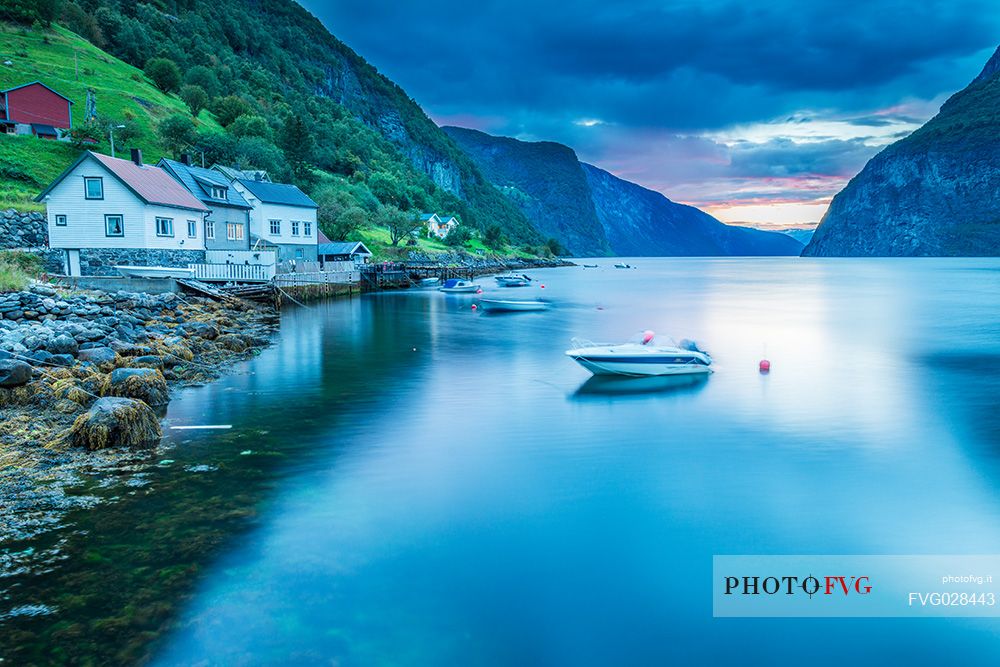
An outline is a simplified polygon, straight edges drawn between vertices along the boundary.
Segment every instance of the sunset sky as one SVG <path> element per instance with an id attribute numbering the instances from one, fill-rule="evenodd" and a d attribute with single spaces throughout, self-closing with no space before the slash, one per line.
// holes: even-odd
<path id="1" fill-rule="evenodd" d="M 883 0 L 851 4 L 840 1 L 773 0 L 766 3 L 728 1 L 626 2 L 457 1 L 303 0 L 336 35 L 402 87 L 437 121 L 527 140 L 554 140 L 574 147 L 582 159 L 682 202 L 698 205 L 724 221 L 783 226 L 818 222 L 831 198 L 878 150 L 927 121 L 949 95 L 971 82 L 1000 41 L 1000 2 L 977 0 L 910 2 Z"/>

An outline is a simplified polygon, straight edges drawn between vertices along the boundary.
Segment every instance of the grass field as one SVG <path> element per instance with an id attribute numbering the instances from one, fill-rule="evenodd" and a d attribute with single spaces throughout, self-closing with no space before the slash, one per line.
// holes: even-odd
<path id="1" fill-rule="evenodd" d="M 0 23 L 0 62 L 10 61 L 12 65 L 0 66 L 0 90 L 38 80 L 73 100 L 72 119 L 74 124 L 83 123 L 88 88 L 95 90 L 98 114 L 118 121 L 133 120 L 141 132 L 132 145 L 142 149 L 147 162 L 157 161 L 165 153 L 155 134 L 155 124 L 166 117 L 178 113 L 188 114 L 187 108 L 178 97 L 159 92 L 140 70 L 112 57 L 70 31 L 56 25 L 50 30 L 34 30 Z M 0 135 L 0 208 L 14 207 L 23 210 L 40 210 L 41 206 L 30 201 L 80 153 L 66 142 L 45 141 L 30 137 Z M 219 127 L 209 113 L 202 111 L 198 122 L 205 127 Z M 109 152 L 106 135 L 97 149 Z"/>

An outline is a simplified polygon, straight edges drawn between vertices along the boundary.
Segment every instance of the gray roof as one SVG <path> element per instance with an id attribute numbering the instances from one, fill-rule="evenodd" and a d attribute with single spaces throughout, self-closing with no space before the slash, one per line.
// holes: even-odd
<path id="1" fill-rule="evenodd" d="M 270 178 L 267 172 L 263 170 L 246 170 L 214 163 L 210 169 L 217 171 L 225 176 L 231 181 L 238 179 L 245 179 L 270 182 Z"/>
<path id="2" fill-rule="evenodd" d="M 188 190 L 204 203 L 211 205 L 229 206 L 246 209 L 251 209 L 250 205 L 236 189 L 232 187 L 227 179 L 221 173 L 204 168 L 191 165 L 186 165 L 180 162 L 163 158 L 159 164 Z M 226 189 L 226 198 L 217 198 L 212 196 L 211 189 L 212 184 Z"/>
<path id="3" fill-rule="evenodd" d="M 328 243 L 318 244 L 317 249 L 317 254 L 321 256 L 365 254 L 370 255 L 372 254 L 362 242 L 332 242 Z"/>
<path id="4" fill-rule="evenodd" d="M 241 178 L 236 180 L 252 194 L 263 202 L 276 204 L 309 208 L 318 208 L 317 204 L 297 187 L 293 185 L 259 181 Z"/>

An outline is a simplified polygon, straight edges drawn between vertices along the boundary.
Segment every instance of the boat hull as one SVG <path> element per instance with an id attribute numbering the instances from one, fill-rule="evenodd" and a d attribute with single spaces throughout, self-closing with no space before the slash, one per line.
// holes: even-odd
<path id="1" fill-rule="evenodd" d="M 480 301 L 481 307 L 488 312 L 518 312 L 541 311 L 548 309 L 548 303 L 537 301 L 516 301 L 488 300 L 484 299 Z"/>
<path id="2" fill-rule="evenodd" d="M 128 266 L 113 266 L 122 276 L 129 277 L 154 278 L 173 278 L 190 279 L 194 277 L 194 270 L 190 269 L 175 267 L 160 267 Z"/>
<path id="3" fill-rule="evenodd" d="M 477 285 L 469 285 L 471 286 L 448 287 L 442 287 L 438 290 L 444 293 L 459 294 L 463 294 L 476 293 L 481 288 Z"/>
<path id="4" fill-rule="evenodd" d="M 600 346 L 574 349 L 566 352 L 568 356 L 595 375 L 608 376 L 612 375 L 634 377 L 711 374 L 711 359 L 706 353 L 676 348 L 657 348 L 630 344 L 619 346 Z"/>

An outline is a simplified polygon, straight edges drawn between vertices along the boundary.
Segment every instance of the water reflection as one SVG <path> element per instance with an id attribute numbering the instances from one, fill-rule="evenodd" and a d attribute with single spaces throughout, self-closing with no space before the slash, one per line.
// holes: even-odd
<path id="1" fill-rule="evenodd" d="M 571 396 L 574 400 L 584 400 L 596 398 L 639 396 L 654 394 L 681 394 L 696 393 L 702 389 L 708 381 L 709 374 L 690 374 L 688 375 L 640 377 L 593 376 L 581 384 Z"/>

